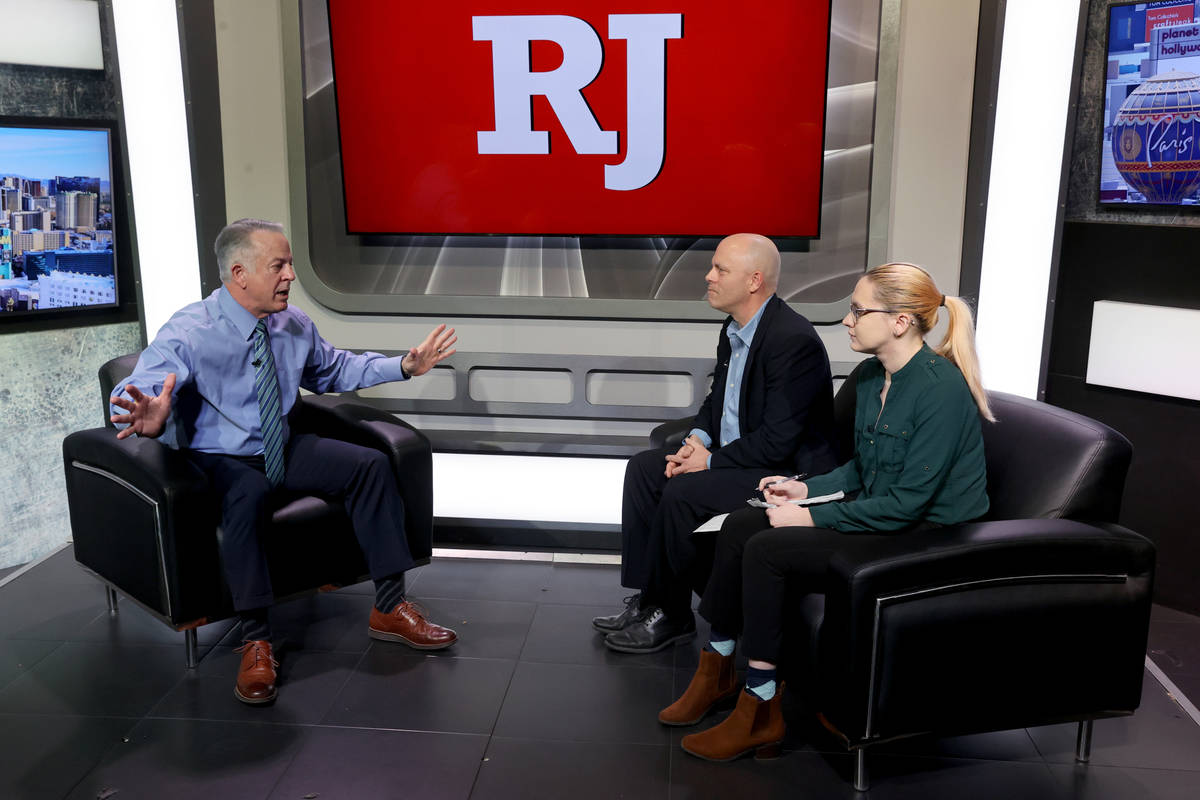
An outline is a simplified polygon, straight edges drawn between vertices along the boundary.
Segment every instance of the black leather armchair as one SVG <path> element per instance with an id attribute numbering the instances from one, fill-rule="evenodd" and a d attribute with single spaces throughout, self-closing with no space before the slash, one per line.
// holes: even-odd
<path id="1" fill-rule="evenodd" d="M 1079 721 L 1077 760 L 1087 761 L 1093 719 L 1132 714 L 1140 702 L 1156 549 L 1147 539 L 1116 524 L 1132 447 L 1123 436 L 1099 422 L 1059 408 L 996 391 L 989 396 L 998 422 L 983 424 L 991 508 L 985 520 L 899 537 L 868 557 L 837 556 L 830 564 L 830 587 L 826 595 L 793 594 L 788 601 L 793 611 L 781 667 L 790 687 L 855 754 L 854 786 L 867 789 L 866 749 L 880 743 L 921 734 L 952 735 Z M 853 374 L 836 397 L 835 415 L 848 447 L 856 403 Z M 667 423 L 651 436 L 661 442 L 672 441 L 688 423 Z"/>
<path id="2" fill-rule="evenodd" d="M 170 626 L 184 632 L 187 666 L 195 667 L 196 627 L 230 617 L 235 613 L 219 560 L 219 505 L 209 489 L 206 477 L 181 453 L 155 440 L 132 437 L 119 441 L 110 422 L 104 427 L 71 433 L 62 445 L 76 561 L 108 585 L 110 611 L 116 613 L 116 592 L 124 594 Z M 289 420 L 293 430 L 312 432 L 378 449 L 390 457 L 405 506 L 408 546 L 417 563 L 427 563 L 431 554 L 432 520 L 432 459 L 429 441 L 417 430 L 389 414 L 333 397 L 301 396 Z M 368 569 L 342 506 L 314 496 L 292 496 L 276 511 L 264 541 L 277 601 L 364 580 Z M 104 420 L 109 419 L 108 400 L 114 386 L 134 369 L 137 353 L 109 361 L 99 371 Z"/>

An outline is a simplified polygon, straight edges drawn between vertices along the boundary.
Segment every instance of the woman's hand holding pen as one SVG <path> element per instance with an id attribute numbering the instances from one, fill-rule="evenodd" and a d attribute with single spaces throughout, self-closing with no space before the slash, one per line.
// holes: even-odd
<path id="1" fill-rule="evenodd" d="M 808 497 L 807 485 L 799 479 L 805 475 L 789 476 L 771 476 L 761 479 L 758 488 L 763 494 L 766 502 L 781 505 L 790 500 L 800 500 Z"/>

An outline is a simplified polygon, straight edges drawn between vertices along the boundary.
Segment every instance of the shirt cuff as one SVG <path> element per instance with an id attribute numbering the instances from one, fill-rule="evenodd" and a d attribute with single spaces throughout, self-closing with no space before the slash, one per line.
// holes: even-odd
<path id="1" fill-rule="evenodd" d="M 699 439 L 706 449 L 711 449 L 712 443 L 712 438 L 708 433 L 701 429 L 697 428 L 692 428 L 688 435 L 689 436 L 695 436 Z"/>
<path id="2" fill-rule="evenodd" d="M 405 372 L 402 365 L 403 357 L 392 357 L 376 362 L 379 375 L 383 379 L 379 382 L 402 381 L 408 380 L 411 376 Z"/>

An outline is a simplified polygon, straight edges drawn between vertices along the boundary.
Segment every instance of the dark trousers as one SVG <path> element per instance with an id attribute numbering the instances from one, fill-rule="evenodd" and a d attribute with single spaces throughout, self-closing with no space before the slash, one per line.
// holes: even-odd
<path id="1" fill-rule="evenodd" d="M 712 573 L 700 604 L 700 612 L 716 632 L 731 637 L 741 635 L 743 651 L 747 658 L 775 663 L 779 660 L 787 611 L 785 606 L 788 586 L 803 593 L 823 593 L 826 588 L 827 567 L 834 554 L 854 548 L 870 548 L 904 533 L 845 533 L 829 529 L 796 527 L 771 528 L 764 510 L 748 508 L 729 515 L 717 538 Z"/>
<path id="2" fill-rule="evenodd" d="M 269 572 L 258 532 L 270 524 L 271 513 L 292 495 L 316 495 L 342 501 L 374 580 L 404 572 L 413 566 L 405 534 L 403 505 L 388 458 L 377 450 L 310 434 L 293 434 L 285 447 L 285 482 L 273 491 L 265 475 L 262 456 L 247 458 L 188 451 L 189 456 L 207 475 L 214 490 L 222 499 L 220 554 L 236 610 L 240 611 L 270 606 L 274 601 Z"/>
<path id="3" fill-rule="evenodd" d="M 622 586 L 644 592 L 647 602 L 662 606 L 668 614 L 686 612 L 690 609 L 691 591 L 702 592 L 711 571 L 714 533 L 692 535 L 696 527 L 712 517 L 745 506 L 745 501 L 753 495 L 761 478 L 772 473 L 764 469 L 729 469 L 707 470 L 667 478 L 664 473 L 667 455 L 676 452 L 676 448 L 660 448 L 641 452 L 629 460 L 625 474 L 622 511 Z"/>

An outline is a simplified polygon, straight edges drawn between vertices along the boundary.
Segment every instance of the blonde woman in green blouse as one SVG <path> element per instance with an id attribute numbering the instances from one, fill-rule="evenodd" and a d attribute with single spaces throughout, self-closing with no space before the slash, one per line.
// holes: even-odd
<path id="1" fill-rule="evenodd" d="M 658 715 L 663 724 L 682 726 L 697 723 L 719 702 L 737 696 L 736 710 L 720 725 L 682 740 L 684 750 L 708 760 L 728 760 L 754 750 L 761 758 L 776 754 L 785 729 L 775 675 L 785 617 L 785 584 L 801 582 L 820 592 L 830 557 L 849 548 L 868 548 L 887 537 L 973 520 L 988 511 L 981 420 L 993 420 L 980 379 L 970 309 L 961 298 L 943 296 L 923 268 L 896 262 L 871 269 L 856 285 L 844 323 L 854 350 L 872 355 L 858 372 L 853 459 L 832 471 L 803 481 L 774 476 L 759 484 L 770 510 L 748 509 L 730 515 L 718 536 L 715 563 L 699 611 L 713 628 L 693 680 L 681 698 Z M 745 690 L 740 690 L 734 678 L 734 643 L 739 633 L 749 662 Z M 944 306 L 950 315 L 946 339 L 934 349 L 924 342 Z M 804 507 L 786 501 L 829 495 L 843 492 L 845 500 Z"/>

